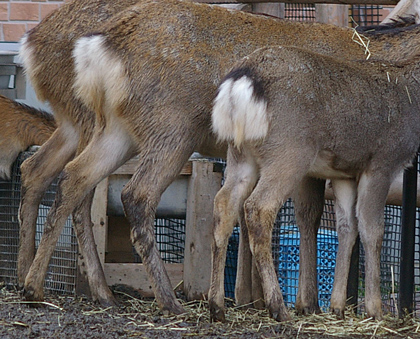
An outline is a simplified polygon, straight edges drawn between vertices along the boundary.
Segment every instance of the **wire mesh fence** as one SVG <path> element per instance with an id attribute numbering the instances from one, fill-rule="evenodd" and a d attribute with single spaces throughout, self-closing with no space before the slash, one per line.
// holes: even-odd
<path id="1" fill-rule="evenodd" d="M 158 218 L 154 221 L 156 242 L 162 260 L 166 263 L 183 263 L 184 258 L 185 238 L 185 219 Z M 134 259 L 134 263 L 142 263 L 141 259 L 133 247 Z"/>
<path id="2" fill-rule="evenodd" d="M 21 185 L 20 176 L 20 164 L 34 152 L 24 152 L 19 157 L 13 166 L 11 181 L 0 181 L 0 277 L 8 287 L 17 285 L 17 257 L 19 242 L 19 231 L 18 212 L 20 200 Z M 66 223 L 58 242 L 49 266 L 45 284 L 45 291 L 63 293 L 73 293 L 75 290 L 77 274 L 77 242 L 73 232 L 71 219 L 69 218 Z M 48 189 L 44 195 L 38 211 L 38 217 L 36 223 L 35 247 L 39 244 L 47 214 L 53 202 L 57 185 L 57 180 Z"/>
<path id="3" fill-rule="evenodd" d="M 12 177 L 10 181 L 0 181 L 0 280 L 10 287 L 17 286 L 17 256 L 19 244 L 19 228 L 18 213 L 21 189 L 20 166 L 24 160 L 33 154 L 34 150 L 21 154 L 13 166 Z M 44 287 L 47 292 L 58 293 L 74 293 L 76 289 L 78 245 L 72 225 L 72 221 L 69 217 L 61 234 L 49 266 Z M 155 219 L 155 230 L 157 245 L 164 263 L 182 263 L 184 256 L 185 228 L 185 219 Z M 56 180 L 45 193 L 38 210 L 38 216 L 36 224 L 35 245 L 37 249 L 40 242 L 48 212 L 54 200 L 58 180 Z M 134 262 L 141 263 L 140 257 L 134 250 Z"/>
<path id="4" fill-rule="evenodd" d="M 351 26 L 367 26 L 378 25 L 382 20 L 382 15 L 383 6 L 379 5 L 352 5 L 350 8 Z"/>
<path id="5" fill-rule="evenodd" d="M 297 4 L 299 3 L 294 4 L 286 3 L 285 6 L 284 14 L 284 18 L 287 19 L 297 21 L 315 21 L 315 5 L 313 4 Z"/>

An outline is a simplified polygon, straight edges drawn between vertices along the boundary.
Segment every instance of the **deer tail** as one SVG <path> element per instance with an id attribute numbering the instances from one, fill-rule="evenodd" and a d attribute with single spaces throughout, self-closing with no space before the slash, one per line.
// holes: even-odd
<path id="1" fill-rule="evenodd" d="M 237 68 L 230 72 L 221 83 L 215 100 L 212 115 L 212 124 L 213 130 L 221 141 L 232 142 L 238 148 L 244 141 L 255 141 L 266 137 L 268 130 L 267 101 L 264 97 L 264 85 L 250 68 Z"/>

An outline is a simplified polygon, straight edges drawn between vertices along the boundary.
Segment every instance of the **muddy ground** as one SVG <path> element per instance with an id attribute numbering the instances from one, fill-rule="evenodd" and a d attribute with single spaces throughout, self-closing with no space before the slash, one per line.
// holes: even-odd
<path id="1" fill-rule="evenodd" d="M 291 309 L 292 320 L 287 323 L 277 323 L 270 319 L 265 311 L 250 309 L 245 310 L 235 308 L 232 302 L 228 309 L 226 323 L 210 323 L 207 302 L 184 303 L 187 312 L 179 316 L 171 316 L 163 315 L 152 300 L 144 300 L 132 291 L 123 290 L 119 287 L 114 292 L 120 304 L 119 307 L 103 308 L 84 297 L 48 295 L 45 302 L 35 305 L 30 305 L 22 300 L 18 292 L 4 287 L 0 289 L 0 339 L 13 338 L 79 338 L 193 338 L 243 338 L 247 339 L 262 338 L 321 338 L 420 338 L 420 320 L 409 318 L 401 320 L 388 316 L 385 321 L 377 322 L 354 315 L 349 311 L 345 320 L 339 320 L 329 314 L 315 315 L 307 317 L 296 316 Z"/>

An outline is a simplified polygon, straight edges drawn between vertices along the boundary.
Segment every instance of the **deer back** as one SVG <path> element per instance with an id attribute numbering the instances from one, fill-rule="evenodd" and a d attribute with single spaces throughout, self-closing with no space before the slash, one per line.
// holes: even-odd
<path id="1" fill-rule="evenodd" d="M 420 118 L 418 110 L 420 102 L 418 94 L 419 85 L 413 76 L 417 68 L 416 64 L 402 68 L 386 66 L 381 63 L 361 62 L 352 62 L 318 54 L 293 47 L 270 47 L 258 50 L 238 63 L 226 77 L 217 96 L 213 116 L 213 127 L 221 139 L 234 142 L 240 128 L 238 145 L 244 144 L 257 149 L 257 154 L 269 153 L 273 149 L 280 150 L 284 149 L 293 150 L 302 154 L 302 158 L 312 163 L 310 172 L 314 175 L 328 178 L 336 174 L 355 178 L 361 171 L 394 168 L 406 164 L 412 159 L 420 143 Z M 263 106 L 264 110 L 250 109 L 245 114 L 234 104 L 242 99 L 242 105 L 246 106 L 243 82 L 247 80 L 248 104 L 252 109 L 256 105 Z M 255 124 L 249 123 L 258 119 L 267 126 L 266 133 L 261 133 L 255 138 Z M 338 173 L 322 172 L 329 168 Z"/>
<path id="2" fill-rule="evenodd" d="M 144 1 L 116 15 L 93 35 L 84 37 L 78 41 L 75 51 L 77 78 L 75 88 L 82 101 L 94 108 L 100 121 L 111 119 L 111 115 L 122 117 L 131 133 L 141 143 L 145 134 L 172 127 L 175 131 L 200 130 L 204 137 L 209 134 L 210 114 L 213 99 L 220 79 L 238 59 L 263 46 L 270 45 L 298 45 L 322 53 L 346 59 L 366 59 L 364 50 L 352 40 L 353 30 L 322 24 L 313 24 L 292 22 L 259 15 L 223 9 L 215 6 L 168 0 L 163 1 Z"/>

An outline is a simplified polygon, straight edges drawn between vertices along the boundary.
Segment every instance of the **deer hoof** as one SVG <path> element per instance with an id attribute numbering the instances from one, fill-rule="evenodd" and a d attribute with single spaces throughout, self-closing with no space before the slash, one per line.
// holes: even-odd
<path id="1" fill-rule="evenodd" d="M 35 290 L 31 288 L 25 288 L 23 291 L 24 300 L 34 302 L 39 301 L 43 301 L 44 299 L 43 295 L 35 293 Z M 37 307 L 41 306 L 41 304 L 33 303 L 34 304 L 30 304 L 30 306 Z"/>
<path id="2" fill-rule="evenodd" d="M 115 297 L 111 295 L 111 296 L 104 298 L 97 298 L 97 300 L 101 306 L 106 307 L 111 307 L 118 306 L 119 304 L 115 298 Z"/>
<path id="3" fill-rule="evenodd" d="M 289 321 L 291 318 L 285 306 L 278 308 L 275 310 L 273 310 L 269 308 L 270 317 L 276 320 L 277 321 L 281 322 L 285 321 Z"/>
<path id="4" fill-rule="evenodd" d="M 296 310 L 299 315 L 305 315 L 320 314 L 321 312 L 321 311 L 318 305 L 314 306 L 300 307 L 296 309 Z"/>
<path id="5" fill-rule="evenodd" d="M 373 312 L 369 311 L 367 313 L 369 318 L 370 317 L 374 319 L 379 321 L 383 319 L 383 314 L 381 309 L 377 310 L 375 311 L 377 312 Z"/>
<path id="6" fill-rule="evenodd" d="M 210 302 L 210 321 L 213 322 L 226 322 L 224 309 L 220 307 L 214 303 Z"/>
<path id="7" fill-rule="evenodd" d="M 179 302 L 175 299 L 174 300 L 174 301 L 166 304 L 164 305 L 160 305 L 163 314 L 170 314 L 177 315 L 185 313 L 185 311 L 184 309 Z"/>
<path id="8" fill-rule="evenodd" d="M 344 319 L 345 317 L 344 313 L 344 309 L 338 308 L 332 308 L 331 311 L 338 319 Z"/>

